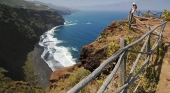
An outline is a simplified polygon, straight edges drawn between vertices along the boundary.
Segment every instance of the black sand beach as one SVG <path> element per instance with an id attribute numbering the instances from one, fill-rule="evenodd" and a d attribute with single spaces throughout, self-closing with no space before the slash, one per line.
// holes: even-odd
<path id="1" fill-rule="evenodd" d="M 32 51 L 31 55 L 33 63 L 35 69 L 36 77 L 37 75 L 38 86 L 42 87 L 43 88 L 47 88 L 48 87 L 50 82 L 49 81 L 52 71 L 51 69 L 47 64 L 41 57 L 41 53 L 42 54 L 44 49 L 40 45 L 36 44 L 34 50 L 35 51 Z"/>

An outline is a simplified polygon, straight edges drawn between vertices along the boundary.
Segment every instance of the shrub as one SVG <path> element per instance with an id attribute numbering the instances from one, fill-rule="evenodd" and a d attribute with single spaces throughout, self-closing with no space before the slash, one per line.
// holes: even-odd
<path id="1" fill-rule="evenodd" d="M 170 11 L 165 9 L 164 10 L 162 17 L 163 18 L 168 21 L 170 21 Z"/>

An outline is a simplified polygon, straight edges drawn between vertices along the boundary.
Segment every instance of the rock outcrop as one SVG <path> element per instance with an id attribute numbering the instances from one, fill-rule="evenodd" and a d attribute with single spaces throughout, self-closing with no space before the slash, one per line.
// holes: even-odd
<path id="1" fill-rule="evenodd" d="M 119 43 L 119 38 L 116 38 L 120 35 L 114 36 L 111 35 L 118 33 L 118 31 L 124 30 L 123 29 L 119 27 L 124 26 L 125 26 L 126 23 L 127 25 L 127 21 L 116 21 L 118 22 L 114 22 L 110 24 L 107 28 L 105 28 L 97 40 L 92 43 L 83 47 L 79 58 L 81 62 L 85 69 L 90 70 L 91 72 L 97 68 L 101 63 L 103 61 L 108 58 L 108 57 L 112 55 L 112 53 L 113 53 L 119 49 L 119 45 L 116 43 Z M 115 61 L 116 63 L 116 60 Z"/>

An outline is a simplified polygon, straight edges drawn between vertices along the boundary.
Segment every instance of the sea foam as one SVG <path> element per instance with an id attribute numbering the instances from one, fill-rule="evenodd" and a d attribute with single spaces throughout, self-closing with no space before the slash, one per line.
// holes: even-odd
<path id="1" fill-rule="evenodd" d="M 56 29 L 60 26 L 57 26 L 55 27 L 50 30 L 46 32 L 42 35 L 40 37 L 39 45 L 43 47 L 44 47 L 44 51 L 41 56 L 41 57 L 48 65 L 53 71 L 57 68 L 60 68 L 74 65 L 75 64 L 76 64 L 75 60 L 72 56 L 69 50 L 70 50 L 70 48 L 62 46 L 57 45 L 63 42 L 62 40 L 58 40 L 57 38 L 54 38 L 55 33 L 53 32 L 58 31 L 60 31 Z M 75 25 L 76 23 L 73 24 L 69 24 L 69 22 L 64 24 L 69 25 Z M 77 50 L 75 48 L 71 47 L 71 49 Z"/>

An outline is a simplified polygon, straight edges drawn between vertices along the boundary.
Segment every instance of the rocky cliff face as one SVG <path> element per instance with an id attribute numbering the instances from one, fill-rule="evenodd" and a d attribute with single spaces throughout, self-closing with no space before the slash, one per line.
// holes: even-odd
<path id="1" fill-rule="evenodd" d="M 61 15 L 59 15 L 56 11 L 36 10 L 27 9 L 19 8 L 13 8 L 6 5 L 0 4 L 0 68 L 3 68 L 8 71 L 5 75 L 6 76 L 14 80 L 24 80 L 25 74 L 23 68 L 24 65 L 27 58 L 28 53 L 33 50 L 34 46 L 38 41 L 39 40 L 39 36 L 49 29 L 50 29 L 55 26 L 62 25 L 64 24 L 64 20 Z"/>
<path id="2" fill-rule="evenodd" d="M 104 29 L 100 36 L 92 43 L 83 47 L 79 58 L 80 60 L 80 61 L 85 69 L 90 70 L 91 72 L 97 68 L 101 63 L 102 62 L 109 57 L 119 49 L 119 41 L 120 37 L 124 37 L 124 33 L 123 35 L 122 32 L 124 29 L 125 31 L 129 28 L 126 27 L 127 23 L 127 20 L 123 20 L 125 21 L 118 21 L 111 23 L 108 27 Z"/>

